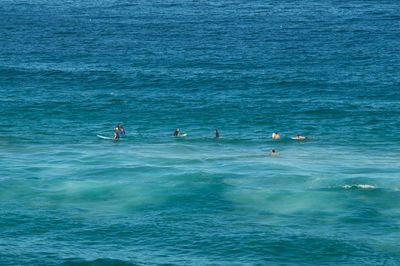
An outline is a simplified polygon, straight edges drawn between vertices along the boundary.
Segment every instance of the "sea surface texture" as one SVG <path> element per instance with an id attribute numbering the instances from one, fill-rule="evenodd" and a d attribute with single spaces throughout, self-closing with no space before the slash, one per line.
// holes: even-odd
<path id="1" fill-rule="evenodd" d="M 324 1 L 284 0 L 162 0 L 84 0 L 80 1 L 44 0 L 1 0 L 0 8 L 0 265 L 110 264 L 239 265 L 299 264 L 398 265 L 400 260 L 400 7 L 398 0 L 330 0 Z M 113 129 L 120 121 L 128 133 L 118 141 L 102 139 L 96 135 L 113 137 Z M 303 141 L 291 140 L 298 134 L 314 138 Z M 187 137 L 172 137 L 176 127 Z M 272 140 L 271 134 L 278 130 L 281 140 Z M 268 156 L 271 149 L 276 149 L 280 155 Z M 219 130 L 221 138 L 215 139 L 214 128 Z"/>

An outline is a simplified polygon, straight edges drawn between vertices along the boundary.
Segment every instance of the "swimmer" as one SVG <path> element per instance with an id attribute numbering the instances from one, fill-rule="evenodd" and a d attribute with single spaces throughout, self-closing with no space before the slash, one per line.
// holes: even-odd
<path id="1" fill-rule="evenodd" d="M 293 137 L 292 139 L 299 140 L 303 140 L 307 138 L 305 137 L 304 137 L 299 134 L 298 133 L 297 137 Z"/>
<path id="2" fill-rule="evenodd" d="M 274 149 L 272 150 L 271 150 L 269 155 L 273 156 L 274 155 L 278 155 L 278 152 Z"/>
<path id="3" fill-rule="evenodd" d="M 214 131 L 216 135 L 215 139 L 216 138 L 219 138 L 219 133 L 217 129 L 214 130 Z"/>
<path id="4" fill-rule="evenodd" d="M 177 128 L 173 135 L 174 136 L 180 136 L 179 129 L 180 128 Z"/>
<path id="5" fill-rule="evenodd" d="M 118 129 L 117 126 L 114 130 L 114 136 L 113 140 L 118 140 L 119 138 Z"/>
<path id="6" fill-rule="evenodd" d="M 124 129 L 121 123 L 119 123 L 117 127 L 119 131 L 120 131 L 122 135 L 125 135 L 126 134 Z"/>
<path id="7" fill-rule="evenodd" d="M 272 138 L 275 139 L 280 139 L 280 134 L 279 136 L 278 132 L 274 132 L 273 134 L 272 132 Z"/>

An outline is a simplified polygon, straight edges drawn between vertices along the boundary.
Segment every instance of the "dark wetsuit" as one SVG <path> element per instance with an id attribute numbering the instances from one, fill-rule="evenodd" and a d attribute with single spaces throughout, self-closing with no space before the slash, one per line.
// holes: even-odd
<path id="1" fill-rule="evenodd" d="M 174 136 L 179 136 L 179 131 L 177 130 L 174 132 Z"/>
<path id="2" fill-rule="evenodd" d="M 219 132 L 218 131 L 214 132 L 216 133 L 216 138 L 219 138 Z"/>

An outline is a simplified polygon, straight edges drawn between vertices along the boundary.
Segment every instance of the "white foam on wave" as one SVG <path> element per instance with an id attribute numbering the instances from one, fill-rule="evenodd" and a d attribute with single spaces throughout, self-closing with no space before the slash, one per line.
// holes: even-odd
<path id="1" fill-rule="evenodd" d="M 346 185 L 342 186 L 343 188 L 348 189 L 352 188 L 367 189 L 372 189 L 376 188 L 376 187 L 372 185 L 362 184 L 358 184 L 354 185 Z"/>

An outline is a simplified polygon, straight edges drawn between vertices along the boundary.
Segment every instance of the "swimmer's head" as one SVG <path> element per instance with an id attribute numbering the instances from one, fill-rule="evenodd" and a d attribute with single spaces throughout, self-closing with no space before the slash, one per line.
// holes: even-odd
<path id="1" fill-rule="evenodd" d="M 274 148 L 272 151 L 274 154 L 276 152 Z"/>

